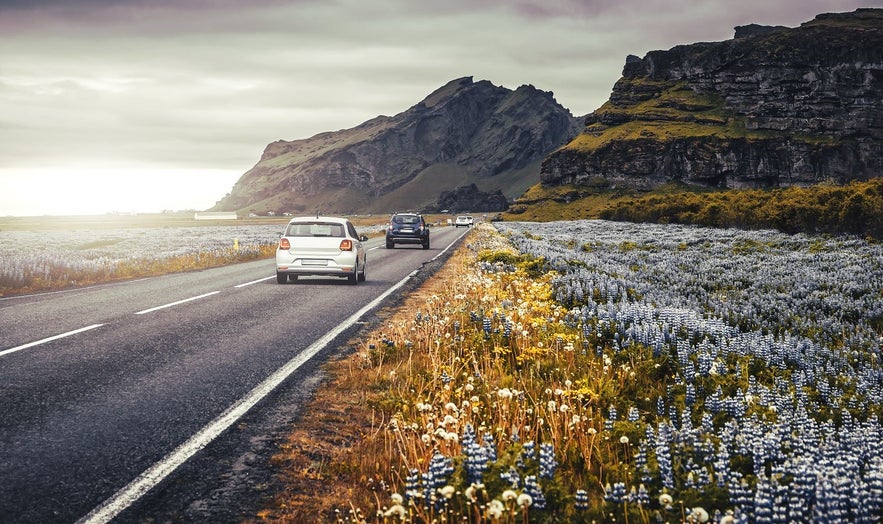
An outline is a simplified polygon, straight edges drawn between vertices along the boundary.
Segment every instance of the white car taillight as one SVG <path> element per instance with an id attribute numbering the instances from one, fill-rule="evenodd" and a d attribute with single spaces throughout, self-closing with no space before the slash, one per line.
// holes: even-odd
<path id="1" fill-rule="evenodd" d="M 342 251 L 352 251 L 353 249 L 353 242 L 349 239 L 345 239 L 341 241 L 339 248 Z"/>
<path id="2" fill-rule="evenodd" d="M 281 250 L 290 250 L 291 247 L 290 242 L 287 238 L 284 237 L 280 239 L 279 248 Z"/>

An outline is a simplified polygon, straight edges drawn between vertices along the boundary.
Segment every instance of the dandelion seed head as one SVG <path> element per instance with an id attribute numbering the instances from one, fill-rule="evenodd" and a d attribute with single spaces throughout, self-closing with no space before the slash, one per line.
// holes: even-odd
<path id="1" fill-rule="evenodd" d="M 689 518 L 694 522 L 703 523 L 708 522 L 709 518 L 709 514 L 704 508 L 700 507 L 696 507 L 692 509 Z"/>
<path id="2" fill-rule="evenodd" d="M 516 502 L 518 506 L 523 507 L 528 507 L 532 504 L 533 500 L 531 496 L 527 493 L 523 493 L 517 496 Z"/>
<path id="3" fill-rule="evenodd" d="M 502 518 L 504 510 L 505 509 L 503 503 L 496 499 L 494 499 L 488 504 L 487 509 L 487 516 L 492 519 L 498 519 Z"/>
<path id="4" fill-rule="evenodd" d="M 396 518 L 403 520 L 407 517 L 407 512 L 405 508 L 400 504 L 395 504 L 387 510 L 384 514 L 385 517 Z"/>

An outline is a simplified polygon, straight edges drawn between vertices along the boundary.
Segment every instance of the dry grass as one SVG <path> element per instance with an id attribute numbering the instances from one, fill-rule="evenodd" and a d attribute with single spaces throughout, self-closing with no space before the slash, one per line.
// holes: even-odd
<path id="1" fill-rule="evenodd" d="M 381 486 L 370 472 L 379 470 L 381 464 L 365 463 L 379 454 L 377 436 L 389 422 L 376 406 L 383 405 L 388 396 L 381 386 L 386 369 L 383 365 L 372 373 L 364 371 L 361 361 L 365 355 L 354 353 L 344 359 L 330 362 L 326 367 L 329 382 L 319 389 L 292 433 L 274 458 L 274 464 L 279 470 L 286 488 L 277 498 L 274 505 L 259 514 L 261 521 L 286 523 L 297 522 L 335 522 L 355 508 L 376 506 L 379 497 L 386 498 L 388 493 L 376 493 Z M 447 293 L 461 277 L 470 261 L 467 248 L 461 248 L 439 271 L 398 308 L 380 312 L 389 326 L 409 322 L 417 310 L 426 311 L 427 298 Z M 356 340 L 350 342 L 355 347 L 363 346 L 364 341 Z"/>

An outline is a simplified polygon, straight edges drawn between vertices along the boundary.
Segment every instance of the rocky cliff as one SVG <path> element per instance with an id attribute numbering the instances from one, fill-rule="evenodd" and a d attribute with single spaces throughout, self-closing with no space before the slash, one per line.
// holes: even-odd
<path id="1" fill-rule="evenodd" d="M 607 103 L 587 117 L 585 131 L 543 163 L 541 179 L 544 185 L 618 185 L 648 189 L 670 181 L 717 187 L 762 187 L 811 184 L 823 181 L 843 182 L 883 175 L 883 9 L 860 9 L 852 13 L 824 14 L 796 28 L 752 26 L 736 27 L 736 37 L 729 41 L 678 46 L 667 51 L 651 51 L 643 59 L 630 55 Z"/>
<path id="2" fill-rule="evenodd" d="M 580 132 L 582 121 L 556 102 L 552 94 L 526 84 L 513 90 L 465 77 L 449 82 L 406 111 L 391 117 L 379 116 L 351 129 L 320 134 L 308 139 L 274 142 L 267 146 L 259 162 L 241 177 L 231 192 L 215 206 L 216 210 L 295 212 L 377 212 L 434 207 L 442 192 L 473 183 L 486 192 L 501 190 L 510 198 L 517 196 L 529 186 L 538 182 L 540 162 L 553 150 L 566 143 Z"/>
<path id="3" fill-rule="evenodd" d="M 450 213 L 475 212 L 490 212 L 505 211 L 508 207 L 508 202 L 501 190 L 491 193 L 480 191 L 474 183 L 469 185 L 461 186 L 449 191 L 442 192 L 436 204 L 426 209 L 431 212 L 440 212 L 447 209 Z"/>

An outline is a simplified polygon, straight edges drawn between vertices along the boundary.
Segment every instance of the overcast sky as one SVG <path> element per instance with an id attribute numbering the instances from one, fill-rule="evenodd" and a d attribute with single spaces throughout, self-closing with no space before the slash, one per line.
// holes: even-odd
<path id="1" fill-rule="evenodd" d="M 749 0 L 391 0 L 0 0 L 0 215 L 72 214 L 208 208 L 226 194 L 238 178 L 258 161 L 265 146 L 272 141 L 307 138 L 317 133 L 353 127 L 375 116 L 398 114 L 453 78 L 468 76 L 512 89 L 527 83 L 550 92 L 575 115 L 584 115 L 604 104 L 627 56 L 699 41 L 731 39 L 734 26 L 752 23 L 796 26 L 822 12 L 852 11 L 858 7 L 883 7 L 883 1 Z"/>

